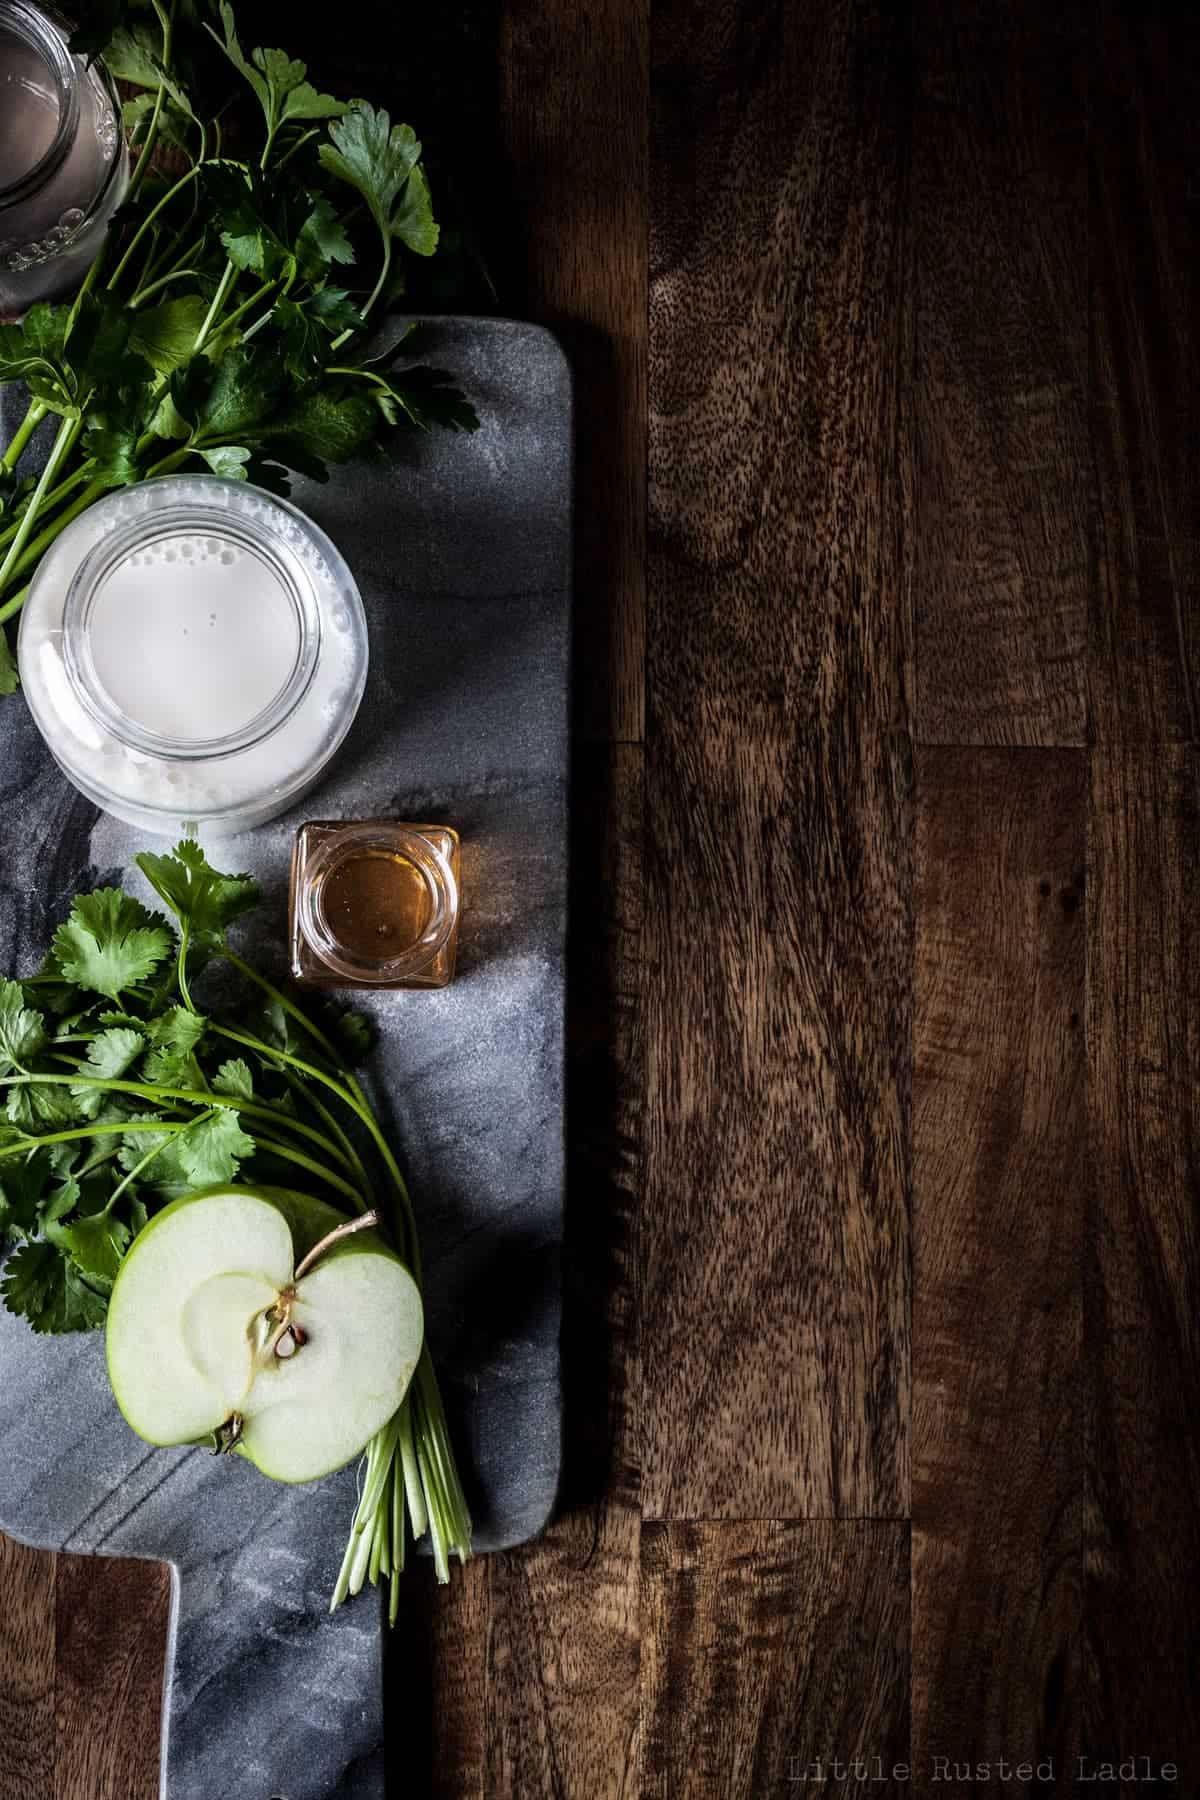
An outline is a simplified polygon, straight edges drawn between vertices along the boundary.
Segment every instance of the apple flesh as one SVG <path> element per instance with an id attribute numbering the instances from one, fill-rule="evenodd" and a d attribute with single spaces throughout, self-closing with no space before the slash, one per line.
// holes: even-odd
<path id="1" fill-rule="evenodd" d="M 400 1406 L 416 1367 L 424 1336 L 420 1293 L 406 1267 L 373 1227 L 330 1243 L 297 1280 L 294 1274 L 308 1254 L 347 1219 L 331 1207 L 304 1194 L 281 1189 L 228 1187 L 192 1194 L 167 1206 L 139 1233 L 121 1266 L 110 1298 L 106 1334 L 108 1373 L 115 1398 L 130 1427 L 152 1444 L 178 1446 L 226 1429 L 239 1450 L 267 1475 L 287 1483 L 316 1479 L 353 1460 Z"/>

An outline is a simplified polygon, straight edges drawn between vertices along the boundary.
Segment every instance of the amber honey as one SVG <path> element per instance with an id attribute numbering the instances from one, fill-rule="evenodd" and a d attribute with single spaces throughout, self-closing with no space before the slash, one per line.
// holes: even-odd
<path id="1" fill-rule="evenodd" d="M 290 911 L 291 970 L 296 980 L 317 986 L 429 988 L 447 985 L 454 972 L 460 902 L 458 834 L 448 827 L 384 821 L 316 822 L 301 827 L 293 854 Z"/>

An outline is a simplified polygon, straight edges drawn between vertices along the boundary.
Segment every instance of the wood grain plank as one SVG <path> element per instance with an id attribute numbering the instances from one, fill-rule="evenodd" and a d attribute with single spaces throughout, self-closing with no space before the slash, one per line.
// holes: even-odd
<path id="1" fill-rule="evenodd" d="M 760 1800 L 761 1796 L 809 1791 L 807 1782 L 830 1782 L 816 1791 L 843 1794 L 864 1792 L 897 1800 L 908 1793 L 909 1534 L 907 1525 L 893 1521 L 748 1522 L 723 1524 L 647 1524 L 643 1538 L 643 1615 L 642 1704 L 646 1722 L 642 1800 Z M 861 1759 L 868 1772 L 862 1777 L 831 1770 L 834 1757 L 847 1766 Z"/>
<path id="2" fill-rule="evenodd" d="M 1200 636 L 1200 463 L 1195 426 L 1200 413 L 1200 340 L 1194 327 L 1200 303 L 1200 38 L 1184 13 L 1157 0 L 1132 8 L 1100 0 L 1093 61 L 1091 153 L 1091 429 L 1098 488 L 1090 619 L 1089 694 L 1092 739 L 1100 743 L 1199 737 L 1195 663 Z"/>
<path id="3" fill-rule="evenodd" d="M 487 1662 L 491 1612 L 493 1561 L 482 1557 L 452 1570 L 451 1584 L 440 1588 L 427 1558 L 419 1558 L 406 1571 L 400 1614 L 386 1646 L 384 1723 L 388 1794 L 418 1794 L 430 1800 L 483 1800 L 485 1789 Z"/>
<path id="4" fill-rule="evenodd" d="M 1056 1778 L 1044 1791 L 1071 1794 L 1077 1749 L 1082 1477 L 1080 1432 L 1081 1272 L 1084 1189 L 1084 914 L 1086 777 L 1083 751 L 921 749 L 917 758 L 917 868 L 914 1103 L 913 1740 L 916 1794 L 937 1799 L 936 1756 L 968 1764 L 1053 1758 Z"/>
<path id="5" fill-rule="evenodd" d="M 53 1787 L 55 1624 L 55 1558 L 0 1535 L 0 1795 L 29 1800 L 56 1800 Z"/>
<path id="6" fill-rule="evenodd" d="M 55 1800 L 157 1800 L 159 1789 L 162 1695 L 171 1576 L 165 1564 L 102 1557 L 94 1558 L 60 1554 L 56 1559 L 56 1656 L 54 1694 L 55 1736 L 52 1783 Z"/>
<path id="7" fill-rule="evenodd" d="M 500 135 L 518 251 L 507 259 L 508 288 L 519 311 L 554 327 L 570 354 L 576 379 L 576 730 L 587 737 L 639 742 L 643 736 L 646 500 L 647 134 L 649 0 L 592 0 L 582 9 L 564 0 L 505 0 L 500 21 Z"/>
<path id="8" fill-rule="evenodd" d="M 1200 755 L 1166 746 L 1092 752 L 1090 825 L 1088 1026 L 1090 1119 L 1095 1194 L 1088 1238 L 1085 1331 L 1087 1378 L 1086 1644 L 1087 1748 L 1095 1759 L 1135 1753 L 1178 1766 L 1178 1787 L 1110 1787 L 1132 1800 L 1136 1793 L 1200 1790 L 1200 1613 L 1196 1605 L 1200 1568 L 1200 1237 L 1195 1203 L 1200 1149 L 1196 1097 L 1200 1074 L 1200 960 L 1195 931 L 1195 897 L 1200 876 Z"/>
<path id="9" fill-rule="evenodd" d="M 906 423 L 902 388 L 909 357 L 906 209 L 907 28 L 885 8 L 826 0 L 786 6 L 670 0 L 655 9 L 652 178 L 651 481 L 647 770 L 647 1163 L 643 1245 L 644 1512 L 654 1518 L 904 1513 L 908 1502 L 907 1124 L 910 952 Z"/>
<path id="10" fill-rule="evenodd" d="M 1039 0 L 915 0 L 916 94 L 914 177 L 917 301 L 917 565 L 919 573 L 917 735 L 921 742 L 1071 744 L 1084 742 L 1088 546 L 1086 65 L 1090 8 L 1079 0 L 1048 8 Z"/>

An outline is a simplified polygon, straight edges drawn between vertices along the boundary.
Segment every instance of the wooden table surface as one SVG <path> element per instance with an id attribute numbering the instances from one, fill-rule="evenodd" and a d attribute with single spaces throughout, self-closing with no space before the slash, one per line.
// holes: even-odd
<path id="1" fill-rule="evenodd" d="M 564 1515 L 540 1544 L 474 1564 L 444 1593 L 418 1572 L 390 1659 L 391 1756 L 397 1795 L 732 1800 L 799 1793 L 818 1759 L 871 1758 L 869 1788 L 825 1762 L 826 1796 L 978 1794 L 959 1765 L 1010 1765 L 1009 1792 L 1067 1795 L 1106 1758 L 1149 1758 L 1080 1794 L 1200 1794 L 1200 1245 L 1196 1201 L 1200 967 L 1192 908 L 1200 869 L 1195 652 L 1200 625 L 1200 32 L 1163 0 L 913 0 L 909 8 L 830 0 L 498 0 L 421 19 L 379 6 L 341 48 L 374 98 L 399 98 L 488 153 L 460 157 L 463 186 L 483 195 L 502 306 L 559 328 L 579 376 L 578 662 Z M 0 1546 L 0 1793 L 4 1800 L 152 1800 L 168 1584 L 158 1568 L 46 1556 Z"/>

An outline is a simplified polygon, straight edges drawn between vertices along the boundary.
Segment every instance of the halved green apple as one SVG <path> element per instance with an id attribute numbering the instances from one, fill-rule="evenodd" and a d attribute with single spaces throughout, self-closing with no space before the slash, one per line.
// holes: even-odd
<path id="1" fill-rule="evenodd" d="M 106 1333 L 108 1373 L 116 1400 L 130 1427 L 152 1444 L 177 1446 L 217 1432 L 273 1479 L 300 1483 L 327 1474 L 356 1457 L 401 1404 L 421 1353 L 424 1318 L 419 1290 L 407 1268 L 373 1227 L 331 1237 L 348 1223 L 343 1214 L 308 1195 L 281 1189 L 229 1187 L 202 1191 L 169 1204 L 139 1233 L 121 1266 L 110 1300 Z"/>

